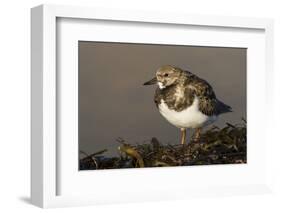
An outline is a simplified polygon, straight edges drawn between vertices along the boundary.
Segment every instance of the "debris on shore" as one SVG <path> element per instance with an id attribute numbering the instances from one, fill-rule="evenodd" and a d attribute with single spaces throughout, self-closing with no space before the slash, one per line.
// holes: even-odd
<path id="1" fill-rule="evenodd" d="M 246 122 L 244 119 L 242 124 L 233 125 L 227 122 L 225 127 L 221 128 L 214 126 L 209 129 L 202 134 L 199 142 L 192 141 L 187 144 L 162 144 L 157 138 L 153 137 L 150 142 L 139 144 L 132 144 L 120 138 L 116 141 L 120 144 L 118 147 L 120 155 L 115 157 L 107 157 L 103 154 L 107 151 L 106 149 L 89 155 L 84 152 L 80 152 L 86 156 L 79 160 L 80 170 L 114 169 L 123 168 L 161 167 L 181 166 L 202 165 L 225 164 L 230 164 L 247 163 Z"/>

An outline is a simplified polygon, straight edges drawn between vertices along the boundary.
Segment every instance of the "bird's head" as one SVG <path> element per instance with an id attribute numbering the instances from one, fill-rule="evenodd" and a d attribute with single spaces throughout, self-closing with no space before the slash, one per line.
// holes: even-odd
<path id="1" fill-rule="evenodd" d="M 156 72 L 156 77 L 155 77 L 149 81 L 144 83 L 144 85 L 152 85 L 157 83 L 160 89 L 163 89 L 169 86 L 176 84 L 181 75 L 182 71 L 181 69 L 174 67 L 170 65 L 164 65 L 166 66 L 161 66 Z"/>

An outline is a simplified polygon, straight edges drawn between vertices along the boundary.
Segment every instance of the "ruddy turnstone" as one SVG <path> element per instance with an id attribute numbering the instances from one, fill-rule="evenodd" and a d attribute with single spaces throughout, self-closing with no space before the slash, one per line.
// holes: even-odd
<path id="1" fill-rule="evenodd" d="M 217 119 L 220 114 L 232 112 L 231 107 L 218 100 L 210 84 L 206 81 L 200 78 L 191 72 L 183 70 L 179 68 L 168 65 L 166 65 L 159 68 L 156 72 L 156 77 L 143 84 L 148 85 L 158 84 L 154 97 L 154 101 L 162 116 L 172 124 L 181 129 L 181 143 L 184 144 L 186 140 L 186 129 L 189 128 L 196 129 L 193 138 L 194 141 L 199 141 L 202 128 L 203 127 L 212 123 Z"/>

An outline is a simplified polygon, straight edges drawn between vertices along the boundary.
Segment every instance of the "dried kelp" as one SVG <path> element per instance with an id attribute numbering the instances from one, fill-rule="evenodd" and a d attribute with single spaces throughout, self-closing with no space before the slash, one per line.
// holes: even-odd
<path id="1" fill-rule="evenodd" d="M 123 168 L 150 167 L 182 166 L 195 165 L 227 164 L 247 163 L 247 159 L 246 126 L 246 122 L 243 118 L 243 123 L 238 125 L 233 125 L 227 122 L 225 128 L 219 128 L 215 126 L 212 127 L 203 133 L 199 142 L 192 141 L 189 143 L 184 145 L 178 144 L 161 144 L 156 138 L 152 138 L 150 142 L 139 144 L 131 144 L 120 138 L 117 141 L 119 144 L 118 148 L 121 156 L 115 157 L 106 157 L 102 155 L 106 150 L 103 150 L 80 159 L 80 170 L 108 169 Z"/>

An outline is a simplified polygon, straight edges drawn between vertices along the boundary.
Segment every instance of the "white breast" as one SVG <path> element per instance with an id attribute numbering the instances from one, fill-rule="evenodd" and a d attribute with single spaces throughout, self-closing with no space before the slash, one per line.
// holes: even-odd
<path id="1" fill-rule="evenodd" d="M 161 100 L 161 104 L 159 106 L 159 110 L 163 117 L 165 117 L 170 123 L 179 128 L 196 128 L 205 126 L 213 122 L 217 119 L 217 116 L 208 116 L 202 113 L 199 109 L 199 101 L 198 97 L 195 96 L 193 104 L 186 109 L 182 111 L 178 112 L 174 110 L 169 109 L 167 105 L 165 104 L 163 100 Z"/>

